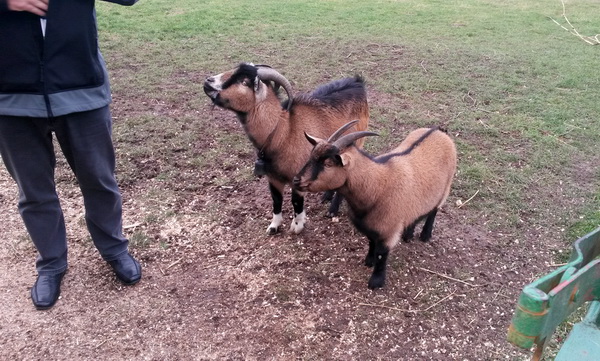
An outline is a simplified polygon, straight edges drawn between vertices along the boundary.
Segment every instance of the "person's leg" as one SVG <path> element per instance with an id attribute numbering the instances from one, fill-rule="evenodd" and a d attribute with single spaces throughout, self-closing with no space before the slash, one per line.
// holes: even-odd
<path id="1" fill-rule="evenodd" d="M 55 188 L 54 174 L 55 160 L 51 130 L 47 119 L 22 117 L 0 116 L 0 153 L 7 169 L 19 187 L 19 195 L 18 208 L 27 230 L 39 254 L 36 263 L 38 274 L 54 275 L 64 272 L 67 267 L 67 247 L 65 226 L 63 215 Z"/>
<path id="2" fill-rule="evenodd" d="M 53 126 L 58 140 L 64 155 L 75 174 L 83 195 L 86 214 L 86 223 L 93 241 L 100 254 L 113 268 L 118 277 L 126 284 L 133 284 L 141 278 L 141 269 L 138 263 L 128 254 L 128 241 L 122 233 L 122 201 L 115 175 L 115 155 L 112 140 L 112 123 L 111 116 L 108 106 L 95 110 L 71 114 L 55 118 Z"/>
<path id="3" fill-rule="evenodd" d="M 70 114 L 53 119 L 56 136 L 63 152 L 78 181 L 84 198 L 86 224 L 95 245 L 103 258 L 108 261 L 115 259 L 121 254 L 127 252 L 128 240 L 122 235 L 122 213 L 121 196 L 114 173 L 115 169 L 115 157 L 111 132 L 111 118 L 107 107 L 96 110 Z"/>
<path id="4" fill-rule="evenodd" d="M 38 252 L 36 263 L 38 276 L 31 290 L 31 298 L 35 307 L 40 310 L 51 308 L 56 302 L 60 294 L 61 281 L 67 268 L 67 246 L 64 219 L 55 188 L 54 174 L 55 160 L 51 131 L 48 119 L 37 118 L 0 116 L 0 153 L 7 169 L 19 187 L 18 208 L 29 234 Z"/>

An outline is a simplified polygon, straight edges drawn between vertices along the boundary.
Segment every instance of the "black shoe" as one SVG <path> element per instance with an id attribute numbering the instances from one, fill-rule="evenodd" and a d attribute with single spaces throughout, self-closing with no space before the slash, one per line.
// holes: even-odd
<path id="1" fill-rule="evenodd" d="M 112 268 L 115 274 L 120 281 L 126 285 L 131 285 L 135 284 L 140 281 L 142 272 L 141 267 L 138 261 L 133 258 L 128 252 L 116 259 L 108 262 L 108 263 Z"/>
<path id="2" fill-rule="evenodd" d="M 31 298 L 34 305 L 38 310 L 45 310 L 50 308 L 55 304 L 59 297 L 60 293 L 60 288 L 62 279 L 66 271 L 61 273 L 52 275 L 43 274 L 38 276 L 36 281 L 31 289 Z"/>

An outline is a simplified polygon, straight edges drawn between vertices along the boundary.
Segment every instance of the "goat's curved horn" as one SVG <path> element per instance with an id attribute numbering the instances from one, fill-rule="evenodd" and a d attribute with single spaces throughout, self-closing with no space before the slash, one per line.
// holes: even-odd
<path id="1" fill-rule="evenodd" d="M 328 139 L 329 140 L 326 141 L 330 143 L 335 141 L 344 133 L 351 127 L 358 122 L 358 120 L 354 120 L 347 123 L 334 132 Z"/>
<path id="2" fill-rule="evenodd" d="M 339 139 L 334 142 L 333 145 L 334 146 L 341 150 L 347 147 L 357 140 L 363 137 L 370 136 L 378 136 L 379 134 L 373 132 L 365 131 L 359 131 L 361 132 L 356 132 L 346 135 Z"/>
<path id="3" fill-rule="evenodd" d="M 319 143 L 325 141 L 320 138 L 312 136 L 305 132 L 304 133 L 304 134 L 307 140 L 314 146 Z"/>
<path id="4" fill-rule="evenodd" d="M 274 83 L 283 87 L 287 94 L 288 98 L 288 103 L 287 110 L 289 111 L 291 107 L 292 103 L 292 87 L 289 81 L 281 74 L 274 69 L 267 66 L 262 65 L 257 68 L 257 75 L 263 80 L 276 82 Z"/>

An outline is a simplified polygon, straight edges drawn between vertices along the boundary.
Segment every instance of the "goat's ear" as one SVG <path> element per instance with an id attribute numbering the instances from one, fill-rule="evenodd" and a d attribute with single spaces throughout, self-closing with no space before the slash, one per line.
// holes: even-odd
<path id="1" fill-rule="evenodd" d="M 305 132 L 304 133 L 304 134 L 307 140 L 314 146 L 318 145 L 316 144 L 321 140 L 318 138 L 314 137 L 310 135 Z"/>
<path id="2" fill-rule="evenodd" d="M 254 80 L 254 91 L 257 92 L 258 92 L 261 84 L 261 80 L 260 80 L 259 76 L 256 76 Z"/>
<path id="3" fill-rule="evenodd" d="M 338 155 L 337 155 L 339 162 L 345 167 L 349 164 L 351 157 L 346 153 L 342 153 Z"/>
<path id="4" fill-rule="evenodd" d="M 254 85 L 255 97 L 257 101 L 261 101 L 267 98 L 267 87 L 261 80 L 257 75 L 254 80 Z"/>

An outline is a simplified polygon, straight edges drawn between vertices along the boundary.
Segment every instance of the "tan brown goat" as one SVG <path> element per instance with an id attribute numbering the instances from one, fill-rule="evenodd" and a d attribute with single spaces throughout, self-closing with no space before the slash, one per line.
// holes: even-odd
<path id="1" fill-rule="evenodd" d="M 401 237 L 405 242 L 412 238 L 416 224 L 423 219 L 426 220 L 419 238 L 424 242 L 430 239 L 436 214 L 448 196 L 457 163 L 456 149 L 453 141 L 446 133 L 436 128 L 422 128 L 411 132 L 399 146 L 387 153 L 374 157 L 368 154 L 354 145 L 355 141 L 364 137 L 378 134 L 362 131 L 340 136 L 353 125 L 354 120 L 338 130 L 327 141 L 306 133 L 306 138 L 314 147 L 308 162 L 294 179 L 294 187 L 300 191 L 319 192 L 335 189 L 348 201 L 352 221 L 356 228 L 369 239 L 369 249 L 365 261 L 366 266 L 375 267 L 367 286 L 372 289 L 382 287 L 385 282 L 385 273 L 388 254 Z"/>
<path id="2" fill-rule="evenodd" d="M 325 138 L 350 119 L 359 119 L 355 126 L 356 130 L 365 130 L 368 124 L 369 114 L 365 87 L 362 78 L 358 77 L 342 79 L 325 84 L 310 93 L 293 96 L 291 86 L 288 80 L 275 70 L 267 66 L 242 63 L 235 69 L 207 78 L 204 84 L 204 90 L 215 105 L 235 112 L 247 135 L 257 151 L 258 157 L 255 167 L 256 175 L 267 175 L 273 204 L 273 217 L 266 233 L 273 234 L 278 232 L 283 221 L 282 212 L 283 192 L 286 184 L 291 185 L 292 180 L 309 158 L 311 147 L 304 137 L 304 131 Z M 304 193 L 297 190 L 292 190 L 292 202 L 294 209 L 294 216 L 289 230 L 297 234 L 303 230 L 306 219 L 304 208 Z M 336 214 L 341 198 L 336 196 L 329 210 L 330 215 Z M 278 87 L 283 87 L 289 99 L 283 102 L 278 97 Z M 357 146 L 363 144 L 359 139 Z"/>

